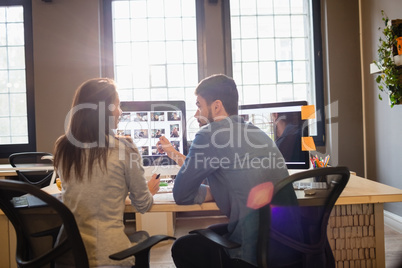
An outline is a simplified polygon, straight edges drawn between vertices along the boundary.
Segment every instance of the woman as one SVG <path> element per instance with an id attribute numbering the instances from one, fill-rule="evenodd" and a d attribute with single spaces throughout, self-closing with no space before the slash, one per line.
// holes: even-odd
<path id="1" fill-rule="evenodd" d="M 128 194 L 132 204 L 141 213 L 148 211 L 153 203 L 153 195 L 159 190 L 159 181 L 154 174 L 152 179 L 147 183 L 145 179 L 140 155 L 135 145 L 129 142 L 124 138 L 118 138 L 112 132 L 117 126 L 121 113 L 119 97 L 113 80 L 102 78 L 87 80 L 76 91 L 70 113 L 70 121 L 65 135 L 61 136 L 55 143 L 54 163 L 62 182 L 63 190 L 63 202 L 73 212 L 86 248 L 90 266 L 124 266 L 131 267 L 134 263 L 134 257 L 119 262 L 108 259 L 110 255 L 133 245 L 124 232 L 123 216 L 126 198 Z M 58 264 L 72 265 L 67 258 Z"/>

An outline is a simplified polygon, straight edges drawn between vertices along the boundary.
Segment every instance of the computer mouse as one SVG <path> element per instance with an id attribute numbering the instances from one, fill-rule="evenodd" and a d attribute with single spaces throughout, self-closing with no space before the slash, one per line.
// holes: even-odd
<path id="1" fill-rule="evenodd" d="M 305 195 L 309 195 L 309 196 L 317 194 L 315 193 L 317 192 L 313 189 L 305 189 L 304 191 Z"/>

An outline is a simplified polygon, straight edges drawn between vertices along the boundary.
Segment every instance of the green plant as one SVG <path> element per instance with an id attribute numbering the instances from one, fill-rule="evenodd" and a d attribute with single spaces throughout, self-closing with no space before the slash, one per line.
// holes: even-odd
<path id="1" fill-rule="evenodd" d="M 380 93 L 378 97 L 382 101 L 381 92 L 387 93 L 389 99 L 392 108 L 396 104 L 402 103 L 402 82 L 400 78 L 401 74 L 401 68 L 396 65 L 393 58 L 394 48 L 397 44 L 396 38 L 397 38 L 396 32 L 399 32 L 399 26 L 393 26 L 386 15 L 382 9 L 382 19 L 385 23 L 385 27 L 381 30 L 385 38 L 379 37 L 379 44 L 377 52 L 379 57 L 378 61 L 373 61 L 381 72 L 381 73 L 376 79 Z"/>

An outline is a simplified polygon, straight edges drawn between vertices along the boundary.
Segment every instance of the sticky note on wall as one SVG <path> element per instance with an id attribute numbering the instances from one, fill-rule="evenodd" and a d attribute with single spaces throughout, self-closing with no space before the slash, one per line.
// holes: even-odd
<path id="1" fill-rule="evenodd" d="M 302 120 L 313 119 L 315 118 L 315 105 L 306 105 L 301 107 L 301 116 Z"/>
<path id="2" fill-rule="evenodd" d="M 302 151 L 315 151 L 316 149 L 315 143 L 314 142 L 313 137 L 302 137 Z"/>

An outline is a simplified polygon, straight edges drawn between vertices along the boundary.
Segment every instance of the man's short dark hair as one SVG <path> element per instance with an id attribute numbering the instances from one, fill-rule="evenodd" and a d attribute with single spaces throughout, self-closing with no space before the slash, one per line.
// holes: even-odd
<path id="1" fill-rule="evenodd" d="M 195 94 L 200 96 L 205 99 L 209 106 L 213 101 L 220 100 L 222 103 L 226 111 L 230 115 L 238 115 L 238 92 L 237 87 L 233 79 L 223 74 L 215 74 L 204 79 L 199 83 L 195 91 Z"/>

